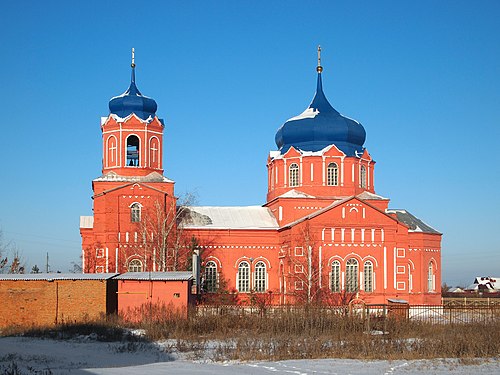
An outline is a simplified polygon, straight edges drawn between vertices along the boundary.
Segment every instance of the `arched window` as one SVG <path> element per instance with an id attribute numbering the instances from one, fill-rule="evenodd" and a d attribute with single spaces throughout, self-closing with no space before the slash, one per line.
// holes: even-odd
<path id="1" fill-rule="evenodd" d="M 434 290 L 434 271 L 432 262 L 430 262 L 428 266 L 428 290 L 429 292 L 433 292 Z"/>
<path id="2" fill-rule="evenodd" d="M 131 272 L 142 272 L 142 262 L 138 259 L 134 259 L 129 262 L 128 271 Z"/>
<path id="3" fill-rule="evenodd" d="M 204 290 L 207 292 L 216 292 L 217 290 L 218 285 L 217 266 L 215 262 L 214 261 L 210 261 L 205 264 L 204 286 Z"/>
<path id="4" fill-rule="evenodd" d="M 360 180 L 361 188 L 366 188 L 366 167 L 363 165 L 361 165 L 360 172 Z"/>
<path id="5" fill-rule="evenodd" d="M 249 263 L 245 262 L 241 262 L 239 266 L 238 265 L 237 284 L 237 288 L 239 292 L 247 293 L 250 292 L 250 268 Z"/>
<path id="6" fill-rule="evenodd" d="M 338 167 L 336 163 L 329 163 L 327 169 L 327 185 L 330 186 L 337 186 L 338 184 Z"/>
<path id="7" fill-rule="evenodd" d="M 294 163 L 290 165 L 289 170 L 289 186 L 291 187 L 295 187 L 299 186 L 299 168 L 298 164 Z"/>
<path id="8" fill-rule="evenodd" d="M 366 261 L 364 264 L 364 291 L 367 292 L 373 292 L 373 263 L 370 261 Z"/>
<path id="9" fill-rule="evenodd" d="M 340 292 L 340 262 L 335 260 L 332 264 L 331 281 L 331 291 L 334 292 Z"/>
<path id="10" fill-rule="evenodd" d="M 141 220 L 141 207 L 139 203 L 135 203 L 131 205 L 131 222 L 140 222 Z"/>
<path id="11" fill-rule="evenodd" d="M 266 290 L 266 266 L 264 262 L 260 261 L 255 265 L 255 269 L 254 288 L 255 292 L 265 292 Z"/>
<path id="12" fill-rule="evenodd" d="M 356 259 L 355 259 L 350 258 L 346 263 L 346 281 L 345 288 L 347 292 L 352 293 L 357 292 L 358 290 L 358 263 Z"/>
<path id="13" fill-rule="evenodd" d="M 128 166 L 139 166 L 139 146 L 140 142 L 138 137 L 134 135 L 130 135 L 127 139 L 126 150 L 127 159 L 126 164 Z"/>

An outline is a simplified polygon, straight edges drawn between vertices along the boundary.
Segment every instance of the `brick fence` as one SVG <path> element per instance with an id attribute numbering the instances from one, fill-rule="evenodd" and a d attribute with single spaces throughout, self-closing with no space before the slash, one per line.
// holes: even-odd
<path id="1" fill-rule="evenodd" d="M 69 274 L 30 274 L 28 275 L 1 275 L 0 280 L 0 328 L 10 326 L 41 326 L 72 322 L 80 322 L 91 319 L 96 319 L 102 316 L 117 313 L 117 282 L 111 278 L 116 274 Z"/>

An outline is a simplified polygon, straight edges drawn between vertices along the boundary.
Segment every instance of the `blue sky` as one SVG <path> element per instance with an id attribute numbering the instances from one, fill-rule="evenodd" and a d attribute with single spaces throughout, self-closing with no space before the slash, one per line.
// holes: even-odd
<path id="1" fill-rule="evenodd" d="M 0 102 L 3 145 L 0 224 L 5 238 L 16 243 L 28 265 L 44 265 L 47 251 L 52 269 L 66 272 L 80 256 L 79 215 L 91 215 L 91 180 L 101 174 L 101 148 L 100 117 L 108 115 L 108 99 L 125 91 L 130 81 L 130 49 L 136 47 L 137 83 L 142 93 L 158 101 L 158 115 L 165 120 L 165 175 L 176 181 L 176 193 L 196 192 L 199 205 L 257 205 L 266 201 L 266 157 L 274 148 L 275 131 L 287 119 L 304 111 L 315 91 L 316 45 L 322 44 L 323 86 L 330 103 L 340 112 L 361 122 L 368 133 L 365 145 L 376 162 L 375 192 L 391 198 L 391 208 L 405 208 L 445 234 L 442 241 L 443 280 L 449 284 L 469 284 L 478 275 L 500 276 L 500 200 L 496 191 L 499 185 L 500 63 L 500 3 L 496 1 L 376 1 L 157 1 L 44 1 L 20 1 L 4 3 L 0 17 Z"/>

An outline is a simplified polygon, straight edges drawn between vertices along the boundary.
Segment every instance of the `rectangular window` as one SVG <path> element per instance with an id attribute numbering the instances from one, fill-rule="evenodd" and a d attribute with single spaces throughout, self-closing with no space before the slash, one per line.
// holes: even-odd
<path id="1" fill-rule="evenodd" d="M 403 248 L 397 248 L 397 257 L 400 258 L 404 258 L 405 256 L 405 249 Z"/>
<path id="2" fill-rule="evenodd" d="M 104 249 L 102 248 L 97 248 L 96 251 L 96 256 L 97 258 L 101 258 L 104 257 Z"/>
<path id="3" fill-rule="evenodd" d="M 397 274 L 405 274 L 406 268 L 405 266 L 397 266 Z"/>
<path id="4" fill-rule="evenodd" d="M 405 290 L 406 288 L 406 283 L 404 282 L 397 282 L 397 290 Z"/>
<path id="5" fill-rule="evenodd" d="M 304 266 L 301 264 L 296 264 L 294 268 L 295 273 L 298 274 L 303 274 L 304 272 Z"/>
<path id="6" fill-rule="evenodd" d="M 304 255 L 303 251 L 303 247 L 295 247 L 295 256 L 302 256 Z"/>

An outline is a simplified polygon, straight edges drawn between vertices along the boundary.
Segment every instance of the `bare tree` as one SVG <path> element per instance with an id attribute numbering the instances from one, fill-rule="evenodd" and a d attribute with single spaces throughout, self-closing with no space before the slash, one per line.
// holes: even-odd
<path id="1" fill-rule="evenodd" d="M 192 204 L 193 199 L 193 195 L 189 195 L 182 200 L 182 204 L 177 204 L 178 200 L 168 200 L 162 201 L 156 200 L 151 207 L 144 209 L 141 213 L 141 217 L 138 223 L 138 233 L 143 243 L 145 261 L 152 270 L 161 272 L 170 271 L 189 270 L 191 267 L 191 261 L 193 252 L 198 246 L 196 239 L 185 235 L 184 230 L 183 219 L 188 211 L 187 205 Z"/>
<path id="2" fill-rule="evenodd" d="M 317 249 L 316 242 L 312 233 L 309 222 L 306 222 L 300 230 L 295 243 L 297 246 L 290 250 L 293 253 L 289 254 L 290 276 L 293 282 L 294 288 L 293 294 L 299 303 L 303 303 L 310 304 L 319 302 L 319 297 L 322 296 L 320 284 L 321 272 L 319 255 Z M 297 254 L 296 249 L 299 249 Z"/>
<path id="3" fill-rule="evenodd" d="M 25 271 L 25 267 L 24 262 L 21 257 L 20 252 L 12 241 L 6 242 L 4 241 L 3 232 L 0 228 L 0 273 L 5 273 L 5 272 L 14 274 L 18 273 L 23 274 Z M 9 253 L 12 260 L 9 263 Z"/>

